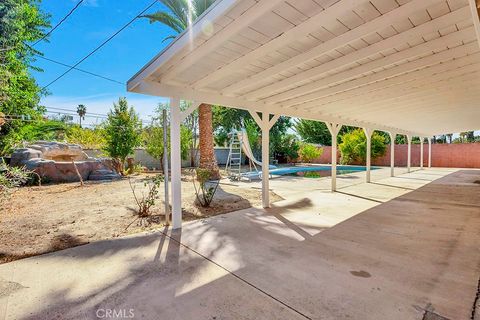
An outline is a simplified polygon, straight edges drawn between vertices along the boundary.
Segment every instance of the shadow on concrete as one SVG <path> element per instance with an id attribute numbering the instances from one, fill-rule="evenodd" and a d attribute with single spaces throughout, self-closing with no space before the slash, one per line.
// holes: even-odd
<path id="1" fill-rule="evenodd" d="M 478 252 L 480 217 L 477 211 L 460 206 L 432 210 L 429 203 L 439 198 L 455 201 L 461 196 L 461 201 L 475 205 L 479 202 L 477 185 L 461 185 L 462 180 L 457 173 L 442 178 L 442 184 L 433 183 L 362 212 L 329 229 L 314 235 L 305 234 L 302 225 L 286 218 L 290 214 L 298 213 L 313 204 L 307 199 L 266 210 L 252 208 L 221 217 L 216 217 L 185 225 L 184 230 L 171 233 L 173 240 L 168 238 L 166 229 L 156 233 L 105 241 L 34 258 L 39 263 L 45 260 L 58 258 L 62 268 L 77 268 L 76 264 L 89 259 L 107 262 L 126 251 L 131 252 L 124 265 L 111 266 L 122 274 L 109 283 L 97 284 L 90 282 L 88 293 L 74 299 L 79 279 L 73 279 L 42 297 L 42 305 L 25 319 L 95 319 L 98 309 L 134 309 L 136 318 L 218 319 L 222 318 L 271 319 L 317 318 L 398 319 L 420 319 L 426 310 L 451 318 L 468 318 L 476 294 L 480 259 Z M 100 265 L 89 272 L 110 272 Z M 25 289 L 21 289 L 14 293 L 16 300 Z M 338 192 L 370 201 L 376 200 Z M 290 236 L 291 230 L 303 239 Z M 419 201 L 407 202 L 399 199 L 414 199 Z M 475 176 L 471 179 L 480 179 L 480 171 Z"/>
<path id="2" fill-rule="evenodd" d="M 370 201 L 378 203 L 384 203 L 384 202 L 379 200 L 362 196 L 351 193 L 346 192 L 337 190 L 336 193 L 344 194 L 345 195 L 350 196 L 364 200 Z"/>
<path id="3" fill-rule="evenodd" d="M 388 184 L 386 184 L 375 182 L 369 182 L 372 184 L 376 185 L 389 187 L 394 188 L 406 190 L 409 190 L 412 191 L 417 189 L 405 187 L 392 185 Z"/>

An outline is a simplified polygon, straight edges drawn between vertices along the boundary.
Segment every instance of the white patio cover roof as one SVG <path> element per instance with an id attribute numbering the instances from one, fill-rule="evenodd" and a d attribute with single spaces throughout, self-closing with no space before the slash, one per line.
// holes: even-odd
<path id="1" fill-rule="evenodd" d="M 475 0 L 410 0 L 219 0 L 190 27 L 151 61 L 128 82 L 128 91 L 177 98 L 277 114 L 421 136 L 480 129 L 480 75 L 479 20 Z"/>

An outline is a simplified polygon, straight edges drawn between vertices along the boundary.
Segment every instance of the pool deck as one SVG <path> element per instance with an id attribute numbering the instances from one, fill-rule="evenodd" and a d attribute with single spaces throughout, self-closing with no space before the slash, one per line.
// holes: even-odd
<path id="1" fill-rule="evenodd" d="M 372 171 L 372 184 L 364 184 L 364 173 L 356 173 L 338 177 L 339 192 L 331 193 L 329 179 L 313 179 L 282 177 L 271 179 L 271 189 L 286 199 L 276 203 L 268 210 L 252 208 L 185 224 L 181 231 L 172 232 L 168 230 L 105 241 L 0 265 L 0 319 L 96 319 L 107 310 L 134 312 L 134 319 L 412 319 L 424 319 L 426 313 L 439 319 L 471 319 L 480 273 L 480 187 L 480 170 L 435 169 L 407 173 L 391 178 L 387 169 Z M 259 187 L 258 183 L 239 183 L 240 187 Z"/>

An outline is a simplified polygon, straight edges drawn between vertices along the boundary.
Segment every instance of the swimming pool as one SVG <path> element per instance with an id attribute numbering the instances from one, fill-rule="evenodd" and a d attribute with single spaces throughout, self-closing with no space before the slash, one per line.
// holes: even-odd
<path id="1" fill-rule="evenodd" d="M 331 175 L 331 166 L 296 166 L 294 167 L 283 167 L 270 170 L 270 175 L 279 175 L 300 176 L 312 178 L 323 177 Z M 339 165 L 336 169 L 338 175 L 357 172 L 366 171 L 366 167 L 362 166 L 351 166 Z M 372 170 L 378 169 L 378 167 L 371 167 Z"/>
<path id="2" fill-rule="evenodd" d="M 319 165 L 315 166 L 305 166 L 283 167 L 279 167 L 271 168 L 269 172 L 271 176 L 293 176 L 309 178 L 317 178 L 326 177 L 331 175 L 331 167 L 324 165 Z M 337 171 L 336 169 L 338 175 L 359 172 L 366 171 L 366 167 L 363 166 L 337 165 Z M 248 179 L 256 179 L 261 178 L 261 171 L 254 171 L 250 172 L 242 173 L 242 176 Z M 372 170 L 379 169 L 379 167 L 371 167 Z"/>

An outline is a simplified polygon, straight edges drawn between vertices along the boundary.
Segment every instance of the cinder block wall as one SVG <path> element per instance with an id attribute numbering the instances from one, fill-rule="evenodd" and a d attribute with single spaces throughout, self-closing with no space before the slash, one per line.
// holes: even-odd
<path id="1" fill-rule="evenodd" d="M 147 153 L 145 149 L 136 149 L 134 153 L 134 158 L 135 162 L 149 169 L 160 169 L 161 165 L 159 160 L 154 158 Z M 215 148 L 215 155 L 219 166 L 225 166 L 228 157 L 229 148 Z M 83 149 L 87 154 L 92 157 L 102 157 L 102 151 L 94 149 Z M 199 159 L 199 155 L 197 150 L 191 150 L 191 152 L 195 158 L 195 163 L 198 164 Z M 182 160 L 182 167 L 190 167 L 191 165 L 190 159 L 186 160 Z"/>
<path id="2" fill-rule="evenodd" d="M 432 144 L 432 167 L 474 168 L 480 168 L 480 143 L 466 143 L 464 144 Z M 408 146 L 405 144 L 400 145 L 395 145 L 395 166 L 407 166 L 407 150 Z M 383 166 L 390 166 L 390 145 L 387 145 L 387 151 L 385 156 L 372 160 L 372 165 Z M 331 164 L 331 146 L 325 146 L 322 156 L 315 160 L 314 163 L 318 163 Z M 412 144 L 412 166 L 420 166 L 420 144 Z M 424 166 L 428 166 L 428 144 L 424 143 Z M 338 159 L 340 159 L 340 154 L 338 151 Z"/>

